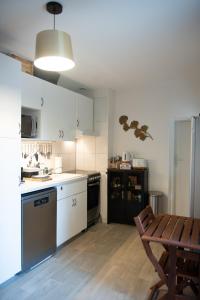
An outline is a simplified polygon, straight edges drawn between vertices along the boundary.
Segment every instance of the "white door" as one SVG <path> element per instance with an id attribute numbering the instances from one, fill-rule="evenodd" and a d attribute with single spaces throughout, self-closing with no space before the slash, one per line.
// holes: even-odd
<path id="1" fill-rule="evenodd" d="M 82 95 L 77 94 L 77 129 L 81 130 L 79 131 L 92 132 L 93 130 L 93 99 L 91 99 Z"/>
<path id="2" fill-rule="evenodd" d="M 21 90 L 22 96 L 22 106 L 28 108 L 39 110 L 42 108 L 44 99 L 43 98 L 41 86 L 43 81 L 40 79 L 31 75 L 24 73 L 22 73 L 22 86 Z"/>
<path id="3" fill-rule="evenodd" d="M 195 116 L 197 117 L 192 117 L 192 141 L 191 170 L 191 195 L 190 201 L 191 205 L 191 217 L 200 218 L 200 116 Z"/>
<path id="4" fill-rule="evenodd" d="M 0 278 L 0 283 L 5 281 L 21 270 L 21 200 L 20 189 L 19 185 L 21 176 L 20 161 L 20 156 L 21 150 L 19 137 L 18 139 L 12 139 L 0 138 L 0 164 L 1 168 L 0 177 L 1 186 L 0 209 Z"/>
<path id="5" fill-rule="evenodd" d="M 7 56 L 0 53 L 0 137 L 8 137 L 15 138 L 21 135 L 20 131 L 21 125 L 20 127 L 21 119 L 21 76 L 20 63 L 13 59 Z"/>
<path id="6" fill-rule="evenodd" d="M 175 159 L 174 157 L 175 164 L 175 185 L 174 194 L 175 214 L 183 216 L 190 216 L 190 168 L 191 146 L 191 120 L 185 121 L 175 121 Z"/>

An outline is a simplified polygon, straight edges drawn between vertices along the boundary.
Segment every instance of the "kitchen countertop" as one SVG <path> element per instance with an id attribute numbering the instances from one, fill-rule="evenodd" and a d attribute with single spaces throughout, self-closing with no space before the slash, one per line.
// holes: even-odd
<path id="1" fill-rule="evenodd" d="M 70 182 L 83 179 L 87 179 L 87 175 L 75 174 L 61 173 L 63 174 L 54 174 L 49 177 L 53 178 L 51 180 L 40 182 L 42 181 L 33 181 L 29 179 L 26 179 L 24 183 L 22 183 L 20 187 L 21 191 L 21 194 L 27 193 L 39 190 L 44 189 L 51 187 L 56 186 L 62 183 Z"/>

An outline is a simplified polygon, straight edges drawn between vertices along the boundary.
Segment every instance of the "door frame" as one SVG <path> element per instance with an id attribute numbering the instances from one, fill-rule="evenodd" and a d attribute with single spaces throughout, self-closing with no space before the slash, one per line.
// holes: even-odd
<path id="1" fill-rule="evenodd" d="M 176 122 L 186 121 L 190 121 L 191 123 L 191 134 L 192 132 L 192 117 L 186 117 L 184 118 L 178 118 L 174 119 L 171 123 L 170 129 L 169 146 L 169 179 L 168 196 L 169 194 L 168 201 L 168 210 L 170 214 L 175 214 L 175 126 Z M 191 135 L 191 148 L 192 146 L 192 133 Z M 190 171 L 190 179 L 191 177 L 191 169 Z M 190 190 L 191 188 L 191 181 L 190 183 Z"/>

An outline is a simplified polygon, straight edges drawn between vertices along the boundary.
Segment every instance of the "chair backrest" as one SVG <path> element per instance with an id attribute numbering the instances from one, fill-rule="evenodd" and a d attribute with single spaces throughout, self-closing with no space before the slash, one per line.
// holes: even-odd
<path id="1" fill-rule="evenodd" d="M 147 228 L 152 222 L 155 218 L 153 211 L 151 207 L 152 206 L 148 206 L 143 210 L 142 210 L 138 216 L 134 218 L 135 223 L 140 235 L 140 236 L 144 233 Z"/>
<path id="2" fill-rule="evenodd" d="M 138 216 L 134 218 L 135 223 L 137 228 L 140 235 L 141 236 L 143 235 L 146 230 L 155 218 L 154 214 L 152 210 L 151 206 L 147 206 L 144 210 L 142 210 Z M 142 240 L 143 245 L 146 253 L 151 262 L 157 271 L 159 275 L 163 282 L 167 283 L 167 279 L 164 272 L 162 267 L 159 263 L 157 259 L 154 255 L 149 242 L 147 241 Z"/>

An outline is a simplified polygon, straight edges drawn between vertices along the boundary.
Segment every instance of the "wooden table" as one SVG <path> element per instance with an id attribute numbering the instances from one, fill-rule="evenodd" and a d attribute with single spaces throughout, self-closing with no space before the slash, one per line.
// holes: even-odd
<path id="1" fill-rule="evenodd" d="M 176 296 L 176 252 L 178 247 L 191 250 L 200 250 L 200 220 L 198 219 L 188 218 L 179 216 L 169 215 L 162 215 L 156 217 L 141 237 L 143 241 L 144 240 L 154 242 L 158 242 L 162 244 L 167 245 L 169 249 L 169 258 L 170 268 L 168 282 L 168 290 L 167 299 L 173 300 L 174 299 L 179 299 Z"/>

